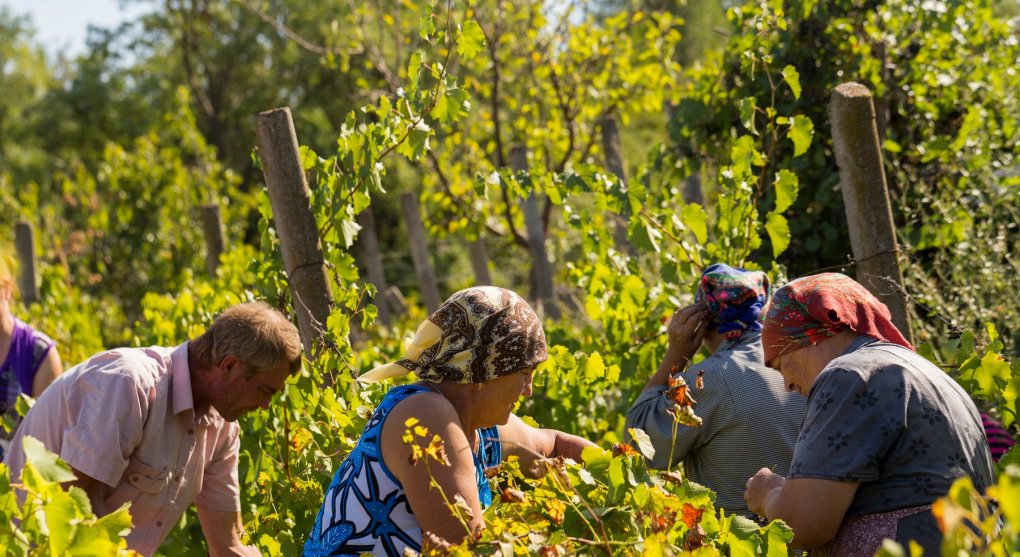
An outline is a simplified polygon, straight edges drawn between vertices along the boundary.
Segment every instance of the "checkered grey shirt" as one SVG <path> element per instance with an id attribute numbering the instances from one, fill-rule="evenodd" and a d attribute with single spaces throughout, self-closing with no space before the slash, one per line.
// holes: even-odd
<path id="1" fill-rule="evenodd" d="M 800 395 L 787 392 L 781 374 L 764 366 L 759 332 L 748 331 L 737 341 L 724 340 L 713 355 L 680 374 L 688 383 L 697 402 L 693 409 L 704 423 L 698 428 L 679 426 L 671 459 L 670 452 L 673 442 L 673 418 L 665 411 L 673 405 L 664 395 L 667 387 L 653 387 L 642 392 L 629 411 L 626 426 L 644 430 L 650 437 L 656 449 L 655 458 L 649 463 L 652 468 L 665 469 L 681 462 L 689 479 L 713 489 L 717 494 L 716 504 L 729 512 L 752 516 L 743 499 L 746 480 L 764 466 L 782 475 L 787 475 L 798 433 L 806 412 L 806 399 Z M 693 389 L 699 370 L 704 370 L 704 389 Z"/>

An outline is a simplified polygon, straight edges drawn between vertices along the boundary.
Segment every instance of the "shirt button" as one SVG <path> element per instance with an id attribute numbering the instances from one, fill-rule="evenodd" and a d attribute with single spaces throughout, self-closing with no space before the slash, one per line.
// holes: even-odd
<path id="1" fill-rule="evenodd" d="M 188 429 L 187 433 L 190 435 L 193 435 L 194 433 L 194 429 Z"/>
<path id="2" fill-rule="evenodd" d="M 157 527 L 161 527 L 162 525 L 162 521 L 157 521 L 156 524 Z"/>

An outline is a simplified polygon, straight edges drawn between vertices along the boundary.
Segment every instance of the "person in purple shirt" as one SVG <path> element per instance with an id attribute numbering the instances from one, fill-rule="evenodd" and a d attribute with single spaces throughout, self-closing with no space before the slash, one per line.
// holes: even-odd
<path id="1" fill-rule="evenodd" d="M 17 291 L 15 282 L 16 262 L 9 252 L 0 247 L 0 416 L 10 416 L 12 420 L 17 418 L 15 408 L 17 400 L 23 393 L 34 398 L 39 396 L 53 380 L 62 373 L 62 365 L 53 341 L 47 336 L 14 317 L 11 307 Z M 0 430 L 0 461 L 7 450 L 10 437 L 13 433 L 13 428 L 9 431 Z"/>

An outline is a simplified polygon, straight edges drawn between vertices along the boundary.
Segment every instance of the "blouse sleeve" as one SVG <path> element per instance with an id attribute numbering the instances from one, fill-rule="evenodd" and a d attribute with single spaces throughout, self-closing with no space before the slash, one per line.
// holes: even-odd
<path id="1" fill-rule="evenodd" d="M 810 394 L 807 413 L 794 452 L 789 478 L 813 478 L 849 482 L 867 482 L 879 479 L 879 463 L 903 430 L 903 412 L 901 400 L 891 389 L 885 389 L 880 383 L 872 385 L 853 372 L 837 368 L 824 371 Z"/>

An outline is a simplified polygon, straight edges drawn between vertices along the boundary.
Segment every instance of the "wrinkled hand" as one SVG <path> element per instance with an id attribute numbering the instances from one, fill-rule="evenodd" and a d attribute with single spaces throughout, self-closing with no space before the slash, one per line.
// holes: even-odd
<path id="1" fill-rule="evenodd" d="M 755 475 L 748 479 L 744 496 L 750 510 L 754 513 L 758 515 L 767 517 L 766 508 L 766 500 L 770 493 L 777 489 L 781 489 L 785 484 L 785 477 L 774 473 L 769 468 L 761 468 Z"/>
<path id="2" fill-rule="evenodd" d="M 708 313 L 702 304 L 692 304 L 675 311 L 667 327 L 668 341 L 668 348 L 667 357 L 671 358 L 682 367 L 690 361 L 701 345 L 707 330 L 707 321 Z"/>

